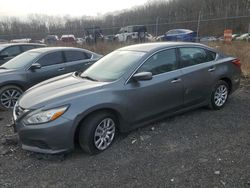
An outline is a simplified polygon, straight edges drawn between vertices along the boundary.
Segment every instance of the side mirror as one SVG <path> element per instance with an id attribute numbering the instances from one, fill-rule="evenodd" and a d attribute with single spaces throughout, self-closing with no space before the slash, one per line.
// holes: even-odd
<path id="1" fill-rule="evenodd" d="M 137 81 L 142 81 L 151 80 L 152 78 L 152 73 L 150 72 L 142 72 L 134 74 L 132 78 Z"/>
<path id="2" fill-rule="evenodd" d="M 39 63 L 35 63 L 31 65 L 30 70 L 32 70 L 41 69 L 41 65 Z"/>

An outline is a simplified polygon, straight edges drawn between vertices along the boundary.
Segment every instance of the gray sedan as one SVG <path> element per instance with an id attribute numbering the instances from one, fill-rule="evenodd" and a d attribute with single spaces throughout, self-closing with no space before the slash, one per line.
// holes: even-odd
<path id="1" fill-rule="evenodd" d="M 117 132 L 126 132 L 164 117 L 207 105 L 212 109 L 218 110 L 224 107 L 229 95 L 239 87 L 241 70 L 239 60 L 235 58 L 226 56 L 204 45 L 192 43 L 151 43 L 130 46 L 122 48 L 111 53 L 101 59 L 81 74 L 74 73 L 61 76 L 43 82 L 29 89 L 18 101 L 13 111 L 15 126 L 22 144 L 22 148 L 31 151 L 46 153 L 53 153 L 73 151 L 76 141 L 86 153 L 94 154 L 107 149 L 113 142 Z"/>
<path id="2" fill-rule="evenodd" d="M 46 48 L 34 49 L 23 53 L 12 59 L 0 67 L 0 109 L 5 110 L 13 107 L 17 100 L 25 90 L 34 85 L 40 82 L 50 78 L 71 72 L 78 71 L 82 71 L 88 68 L 92 64 L 102 57 L 102 56 L 84 49 L 77 48 L 57 47 L 48 47 Z"/>

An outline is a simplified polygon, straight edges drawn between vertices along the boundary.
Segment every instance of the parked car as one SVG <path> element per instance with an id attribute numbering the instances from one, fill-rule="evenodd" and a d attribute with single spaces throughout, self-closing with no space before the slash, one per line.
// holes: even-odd
<path id="1" fill-rule="evenodd" d="M 48 48 L 43 48 L 31 50 L 20 55 L 14 58 L 1 66 L 0 67 L 0 109 L 5 110 L 14 107 L 15 103 L 22 93 L 30 87 L 40 82 L 53 77 L 71 72 L 84 70 L 96 61 L 102 56 L 87 50 L 77 48 L 55 47 L 46 47 Z"/>
<path id="2" fill-rule="evenodd" d="M 46 36 L 46 38 L 44 39 L 44 43 L 48 44 L 49 45 L 57 44 L 59 40 L 58 36 L 56 35 L 50 35 Z"/>
<path id="3" fill-rule="evenodd" d="M 87 41 L 83 38 L 76 38 L 76 42 L 78 45 L 82 45 Z"/>
<path id="4" fill-rule="evenodd" d="M 8 40 L 2 39 L 0 39 L 0 44 L 3 44 L 8 43 Z"/>
<path id="5" fill-rule="evenodd" d="M 31 43 L 7 43 L 5 44 L 0 44 L 0 66 L 11 59 L 20 54 L 28 50 L 36 48 L 41 48 L 47 46 L 43 44 Z"/>
<path id="6" fill-rule="evenodd" d="M 171 30 L 165 33 L 166 34 L 160 37 L 158 37 L 158 40 L 163 41 L 180 41 L 191 42 L 195 42 L 197 37 L 197 33 L 191 30 L 185 29 L 175 29 Z"/>
<path id="7" fill-rule="evenodd" d="M 90 45 L 93 44 L 97 43 L 99 41 L 103 42 L 102 41 L 104 40 L 104 36 L 103 36 L 101 28 L 97 26 L 93 27 L 85 28 L 84 32 L 86 43 Z"/>
<path id="8" fill-rule="evenodd" d="M 23 149 L 45 153 L 54 153 L 67 152 L 73 150 L 75 141 L 79 142 L 80 146 L 84 151 L 92 154 L 100 152 L 108 148 L 113 142 L 118 131 L 126 132 L 165 117 L 171 115 L 195 108 L 208 105 L 211 109 L 220 110 L 226 103 L 229 95 L 239 87 L 241 70 L 239 60 L 233 57 L 226 56 L 207 46 L 194 43 L 163 42 L 134 45 L 119 49 L 105 56 L 81 74 L 68 74 L 45 81 L 29 89 L 18 101 L 13 111 L 15 124 L 14 126 L 18 133 Z"/>
<path id="9" fill-rule="evenodd" d="M 132 25 L 130 26 L 122 27 L 117 35 L 115 36 L 117 41 L 120 42 L 137 41 L 145 41 L 146 33 L 147 33 L 147 29 L 145 25 Z"/>
<path id="10" fill-rule="evenodd" d="M 111 42 L 115 41 L 115 35 L 105 35 L 104 38 L 104 42 Z"/>
<path id="11" fill-rule="evenodd" d="M 236 38 L 240 36 L 240 34 L 233 34 L 232 36 L 232 40 L 236 40 Z"/>
<path id="12" fill-rule="evenodd" d="M 60 39 L 61 41 L 61 42 L 65 43 L 76 44 L 76 39 L 74 35 L 62 35 Z"/>
<path id="13" fill-rule="evenodd" d="M 202 37 L 200 40 L 200 42 L 214 42 L 218 40 L 216 37 L 212 36 L 207 36 L 209 37 Z"/>
<path id="14" fill-rule="evenodd" d="M 243 34 L 240 36 L 236 38 L 236 40 L 243 41 L 249 40 L 250 38 L 250 33 L 246 33 L 244 34 Z"/>
<path id="15" fill-rule="evenodd" d="M 13 39 L 9 41 L 12 43 L 29 43 L 33 40 L 30 38 L 22 38 L 20 39 Z"/>

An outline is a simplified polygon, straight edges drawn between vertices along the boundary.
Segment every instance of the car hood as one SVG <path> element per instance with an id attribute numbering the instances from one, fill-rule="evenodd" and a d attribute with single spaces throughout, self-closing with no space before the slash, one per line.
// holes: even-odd
<path id="1" fill-rule="evenodd" d="M 18 103 L 22 108 L 29 109 L 37 109 L 46 106 L 55 104 L 64 105 L 63 103 L 68 103 L 66 102 L 70 100 L 81 96 L 89 94 L 96 91 L 107 83 L 105 82 L 97 82 L 84 79 L 75 76 L 71 74 L 67 74 L 61 76 L 50 79 L 39 84 L 34 86 L 25 92 L 21 98 L 19 99 Z"/>

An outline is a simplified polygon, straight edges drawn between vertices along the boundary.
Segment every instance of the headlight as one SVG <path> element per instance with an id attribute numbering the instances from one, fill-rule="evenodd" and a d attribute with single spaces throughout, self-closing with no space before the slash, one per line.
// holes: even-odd
<path id="1" fill-rule="evenodd" d="M 27 116 L 24 120 L 24 123 L 29 125 L 30 124 L 37 124 L 46 123 L 54 120 L 58 118 L 67 110 L 68 106 L 63 106 L 65 107 L 61 107 L 47 110 L 43 111 L 35 111 Z"/>

